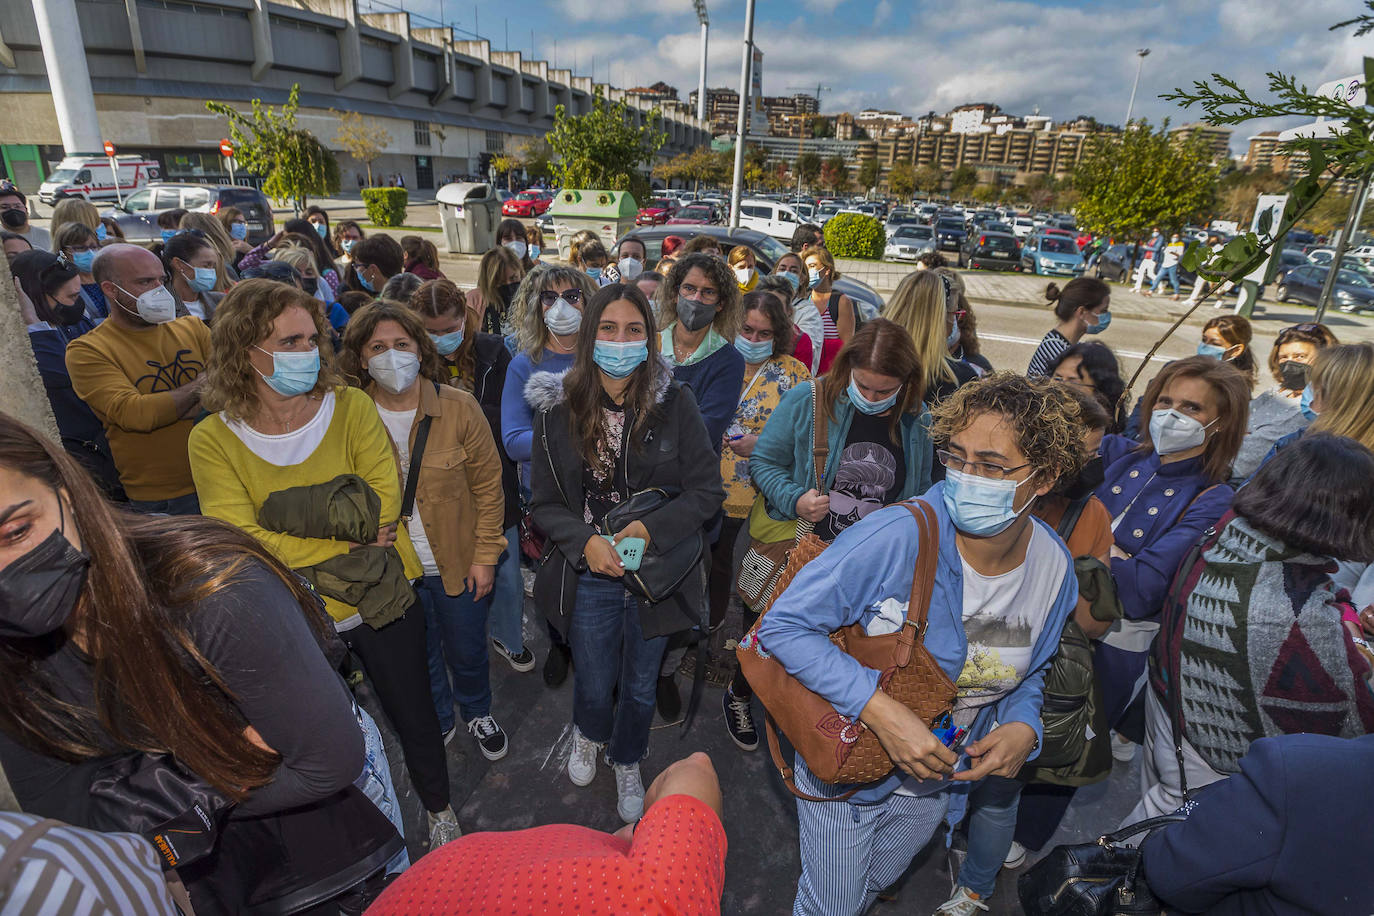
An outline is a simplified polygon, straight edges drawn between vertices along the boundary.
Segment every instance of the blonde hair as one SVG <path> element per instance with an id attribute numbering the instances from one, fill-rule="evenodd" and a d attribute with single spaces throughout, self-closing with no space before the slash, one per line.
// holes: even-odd
<path id="1" fill-rule="evenodd" d="M 572 267 L 544 262 L 537 264 L 525 277 L 517 290 L 510 308 L 509 324 L 514 329 L 518 351 L 525 352 L 535 364 L 541 361 L 550 335 L 543 319 L 543 309 L 538 297 L 543 290 L 563 290 L 574 286 L 582 291 L 582 306 L 584 310 L 598 288 L 588 275 Z"/>
<path id="2" fill-rule="evenodd" d="M 319 272 L 313 252 L 303 246 L 295 245 L 287 245 L 278 248 L 273 252 L 272 260 L 292 266 L 304 275 L 304 268 L 308 267 L 315 271 L 317 277 Z"/>
<path id="3" fill-rule="evenodd" d="M 343 377 L 336 368 L 331 329 L 326 322 L 321 301 L 291 285 L 264 278 L 243 280 L 231 289 L 217 307 L 211 329 L 211 350 L 207 365 L 208 377 L 201 399 L 207 410 L 221 412 L 228 418 L 249 421 L 259 409 L 258 385 L 259 373 L 250 363 L 249 350 L 271 334 L 275 320 L 290 307 L 300 307 L 310 315 L 316 329 L 320 368 L 316 384 L 310 393 L 318 395 L 344 385 Z"/>
<path id="4" fill-rule="evenodd" d="M 731 249 L 727 258 L 727 262 L 732 268 L 745 262 L 746 258 L 752 259 L 756 260 L 751 249 L 747 246 L 743 245 L 738 245 Z"/>
<path id="5" fill-rule="evenodd" d="M 828 249 L 816 246 L 810 246 L 803 249 L 800 255 L 803 265 L 809 272 L 808 260 L 813 257 L 819 259 L 829 272 L 831 281 L 840 279 L 841 273 L 837 270 L 833 256 Z"/>
<path id="6" fill-rule="evenodd" d="M 569 254 L 567 261 L 569 264 L 580 265 L 580 250 L 587 243 L 593 241 L 600 242 L 600 237 L 592 231 L 584 229 L 574 233 L 568 238 Z"/>
<path id="7" fill-rule="evenodd" d="M 516 256 L 512 250 L 502 244 L 489 250 L 483 255 L 479 265 L 478 288 L 488 304 L 499 305 L 498 287 L 503 285 L 505 276 L 513 269 L 523 279 L 524 267 L 521 259 Z"/>
<path id="8" fill-rule="evenodd" d="M 957 380 L 947 358 L 948 354 L 946 319 L 948 305 L 944 283 L 937 271 L 921 270 L 907 275 L 899 284 L 885 310 L 885 316 L 906 329 L 912 338 L 924 373 L 924 389 L 929 392 L 942 381 L 953 382 Z"/>
<path id="9" fill-rule="evenodd" d="M 1312 366 L 1310 382 L 1315 392 L 1320 394 L 1322 411 L 1308 429 L 1311 433 L 1322 432 L 1351 438 L 1368 448 L 1374 449 L 1374 384 L 1374 342 L 1362 342 L 1327 347 L 1319 351 Z"/>
<path id="10" fill-rule="evenodd" d="M 65 225 L 71 223 L 80 223 L 95 231 L 100 224 L 99 210 L 92 204 L 81 198 L 65 198 L 57 202 L 50 221 L 50 234 L 54 240 Z"/>
<path id="11" fill-rule="evenodd" d="M 205 212 L 189 212 L 182 217 L 178 228 L 200 230 L 217 251 L 223 265 L 233 265 L 236 255 L 230 235 L 219 217 Z"/>

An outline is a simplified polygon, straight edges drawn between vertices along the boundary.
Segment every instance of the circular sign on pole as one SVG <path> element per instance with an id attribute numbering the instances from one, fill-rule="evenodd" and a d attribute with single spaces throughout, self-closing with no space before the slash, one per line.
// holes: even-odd
<path id="1" fill-rule="evenodd" d="M 116 153 L 116 148 L 113 142 L 105 141 L 103 145 L 104 150 L 107 156 L 113 157 Z"/>
<path id="2" fill-rule="evenodd" d="M 235 150 L 231 141 L 227 138 L 220 140 L 219 149 L 222 155 L 227 158 L 230 158 L 234 156 Z"/>

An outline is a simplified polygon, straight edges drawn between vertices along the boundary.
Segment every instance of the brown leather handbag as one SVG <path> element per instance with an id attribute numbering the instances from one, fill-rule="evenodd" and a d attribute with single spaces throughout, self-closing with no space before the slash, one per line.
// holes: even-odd
<path id="1" fill-rule="evenodd" d="M 774 725 L 775 721 L 815 777 L 828 784 L 863 784 L 886 778 L 895 767 L 876 735 L 861 721 L 840 715 L 827 700 L 806 688 L 760 645 L 757 635 L 767 611 L 740 643 L 736 653 L 742 670 L 766 710 L 766 730 L 773 761 L 788 788 L 800 798 L 813 801 L 838 801 L 852 796 L 857 789 L 832 798 L 813 796 L 797 790 L 792 769 L 784 760 Z M 830 633 L 831 642 L 866 666 L 880 671 L 879 688 L 912 710 L 928 725 L 953 707 L 957 688 L 923 644 L 939 554 L 939 528 L 934 510 L 922 501 L 901 504 L 912 513 L 918 528 L 918 556 L 905 623 L 898 632 L 870 637 L 858 622 Z M 776 591 L 780 596 L 803 565 L 825 550 L 825 543 L 809 534 L 792 552 Z"/>

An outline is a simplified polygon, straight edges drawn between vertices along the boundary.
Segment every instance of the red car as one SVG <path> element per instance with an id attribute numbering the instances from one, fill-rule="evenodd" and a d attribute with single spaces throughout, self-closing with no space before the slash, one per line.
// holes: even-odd
<path id="1" fill-rule="evenodd" d="M 703 204 L 694 204 L 678 209 L 664 223 L 668 225 L 717 225 L 721 223 L 720 217 L 714 206 Z"/>
<path id="2" fill-rule="evenodd" d="M 542 215 L 549 209 L 552 203 L 552 196 L 546 192 L 537 190 L 526 190 L 502 204 L 502 214 L 505 216 L 530 218 Z"/>
<path id="3" fill-rule="evenodd" d="M 647 204 L 639 209 L 636 219 L 636 225 L 640 226 L 649 225 L 660 225 L 665 223 L 674 215 L 678 208 L 678 201 L 671 199 L 651 199 Z"/>

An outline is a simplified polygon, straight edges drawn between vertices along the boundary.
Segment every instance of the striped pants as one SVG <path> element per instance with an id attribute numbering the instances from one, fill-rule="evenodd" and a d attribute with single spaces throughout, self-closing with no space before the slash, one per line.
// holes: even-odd
<path id="1" fill-rule="evenodd" d="M 794 916 L 858 916 L 866 911 L 880 891 L 894 884 L 933 835 L 945 815 L 948 804 L 948 792 L 921 797 L 893 794 L 873 805 L 856 805 L 845 802 L 810 802 L 798 798 L 801 870 L 793 912 Z M 801 792 L 823 796 L 831 789 L 813 778 L 799 758 L 796 767 L 796 783 Z"/>

